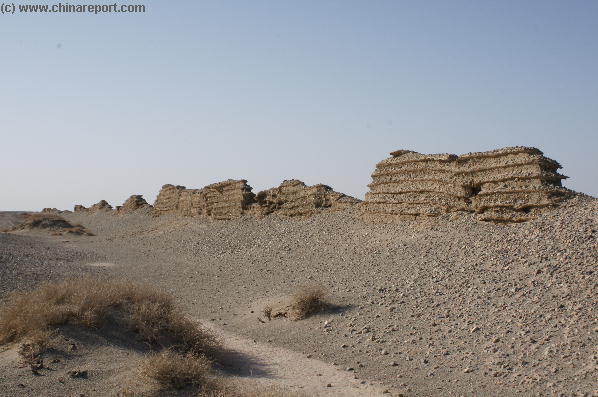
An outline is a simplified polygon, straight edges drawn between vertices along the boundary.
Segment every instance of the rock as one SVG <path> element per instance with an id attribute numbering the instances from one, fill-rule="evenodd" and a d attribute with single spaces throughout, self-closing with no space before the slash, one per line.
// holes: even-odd
<path id="1" fill-rule="evenodd" d="M 71 370 L 67 372 L 67 375 L 72 378 L 81 378 L 86 379 L 88 376 L 88 371 L 86 370 Z"/>

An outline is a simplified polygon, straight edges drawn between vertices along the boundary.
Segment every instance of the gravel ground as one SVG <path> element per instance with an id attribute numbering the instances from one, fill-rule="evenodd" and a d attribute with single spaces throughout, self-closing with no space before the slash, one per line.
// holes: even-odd
<path id="1" fill-rule="evenodd" d="M 115 266 L 94 267 L 94 271 L 108 275 L 150 282 L 172 292 L 193 316 L 207 320 L 232 333 L 295 351 L 336 365 L 360 379 L 381 381 L 408 396 L 464 395 L 481 396 L 592 395 L 598 388 L 598 341 L 597 272 L 598 200 L 580 195 L 537 220 L 521 224 L 494 224 L 477 222 L 469 215 L 448 215 L 426 221 L 374 226 L 361 221 L 359 208 L 300 220 L 271 217 L 217 222 L 199 218 L 153 217 L 144 215 L 82 214 L 65 215 L 69 220 L 85 225 L 98 236 L 74 239 L 67 244 Z M 323 284 L 340 310 L 296 322 L 284 320 L 258 321 L 262 308 L 273 300 L 293 292 L 299 285 Z"/>
<path id="2" fill-rule="evenodd" d="M 29 235 L 0 233 L 0 301 L 10 292 L 28 290 L 42 282 L 78 276 L 82 274 L 97 274 L 102 273 L 84 264 L 99 260 L 99 256 L 84 252 L 71 244 L 69 239 L 51 239 L 43 235 Z"/>

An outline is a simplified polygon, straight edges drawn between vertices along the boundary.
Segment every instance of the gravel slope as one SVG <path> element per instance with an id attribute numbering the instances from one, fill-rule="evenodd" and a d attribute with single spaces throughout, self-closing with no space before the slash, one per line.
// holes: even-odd
<path id="1" fill-rule="evenodd" d="M 395 225 L 370 225 L 362 222 L 356 209 L 338 213 L 328 213 L 302 220 L 269 217 L 259 220 L 250 218 L 221 222 L 192 218 L 102 215 L 69 215 L 69 219 L 90 227 L 99 237 L 77 240 L 80 246 L 104 255 L 118 265 L 109 270 L 123 276 L 157 283 L 176 294 L 194 316 L 209 319 L 233 332 L 302 352 L 346 368 L 353 368 L 359 378 L 383 381 L 409 395 L 434 396 L 441 390 L 446 395 L 552 395 L 560 393 L 589 393 L 597 388 L 597 334 L 597 199 L 579 195 L 562 207 L 534 221 L 521 224 L 501 225 L 477 222 L 467 216 L 444 216 L 430 221 Z M 327 287 L 334 302 L 345 307 L 340 313 L 324 315 L 299 322 L 280 320 L 262 323 L 258 319 L 260 309 L 270 300 L 293 291 L 297 286 L 319 282 Z"/>
<path id="2" fill-rule="evenodd" d="M 94 266 L 94 272 L 150 282 L 174 293 L 193 316 L 213 322 L 218 327 L 247 338 L 300 352 L 352 372 L 359 379 L 382 381 L 405 395 L 420 396 L 451 395 L 485 396 L 588 395 L 598 389 L 598 346 L 597 269 L 598 200 L 580 195 L 558 209 L 530 223 L 507 225 L 480 223 L 467 216 L 443 216 L 429 221 L 394 225 L 372 225 L 361 222 L 359 209 L 323 214 L 303 220 L 272 217 L 216 222 L 198 218 L 150 217 L 145 215 L 71 214 L 66 218 L 89 227 L 96 237 L 72 239 L 69 245 L 116 266 Z M 262 308 L 271 301 L 294 291 L 299 285 L 322 283 L 341 310 L 296 322 L 284 320 L 258 321 Z"/>

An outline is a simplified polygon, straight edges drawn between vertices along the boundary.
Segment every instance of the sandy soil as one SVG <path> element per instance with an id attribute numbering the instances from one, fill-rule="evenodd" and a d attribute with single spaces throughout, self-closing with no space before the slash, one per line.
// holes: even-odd
<path id="1" fill-rule="evenodd" d="M 208 321 L 202 324 L 214 332 L 222 340 L 224 348 L 234 353 L 233 358 L 224 364 L 234 371 L 234 376 L 241 376 L 243 381 L 249 380 L 257 387 L 266 389 L 274 387 L 299 392 L 307 396 L 345 396 L 350 397 L 391 395 L 387 387 L 360 380 L 349 371 L 342 371 L 327 363 L 290 350 L 263 343 L 236 335 L 216 326 Z"/>
<path id="2" fill-rule="evenodd" d="M 144 215 L 72 214 L 65 217 L 90 229 L 97 237 L 28 237 L 67 251 L 82 252 L 87 258 L 73 259 L 72 275 L 84 268 L 102 275 L 151 282 L 173 293 L 190 314 L 222 330 L 230 343 L 244 349 L 258 347 L 254 354 L 276 348 L 283 358 L 292 352 L 305 360 L 308 372 L 320 365 L 335 366 L 348 382 L 338 381 L 322 369 L 322 382 L 308 385 L 332 384 L 332 389 L 319 392 L 334 393 L 338 383 L 382 382 L 394 394 L 421 396 L 449 395 L 484 396 L 592 395 L 598 387 L 598 343 L 597 272 L 598 200 L 581 196 L 567 202 L 565 206 L 534 221 L 511 225 L 480 223 L 467 216 L 443 216 L 433 220 L 395 225 L 373 225 L 362 223 L 358 209 L 301 219 L 273 217 L 216 222 L 198 218 L 152 217 Z M 295 322 L 284 319 L 263 322 L 262 308 L 271 301 L 293 292 L 299 285 L 324 284 L 339 310 Z M 273 361 L 284 377 L 292 361 Z M 27 260 L 18 260 L 19 269 L 27 269 Z"/>

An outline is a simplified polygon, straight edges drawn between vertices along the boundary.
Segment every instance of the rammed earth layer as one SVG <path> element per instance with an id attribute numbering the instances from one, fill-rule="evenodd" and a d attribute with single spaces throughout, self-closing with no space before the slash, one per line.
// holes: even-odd
<path id="1" fill-rule="evenodd" d="M 459 156 L 452 154 L 437 154 L 427 155 L 405 150 L 392 152 L 391 157 L 377 164 L 364 205 L 364 219 L 371 222 L 389 223 L 421 216 L 436 216 L 447 212 L 464 211 L 477 213 L 480 220 L 503 222 L 518 222 L 531 219 L 545 208 L 554 206 L 571 192 L 561 187 L 561 180 L 567 178 L 556 171 L 561 167 L 559 163 L 544 156 L 539 149 L 527 147 L 510 147 L 487 152 L 470 153 Z"/>

